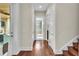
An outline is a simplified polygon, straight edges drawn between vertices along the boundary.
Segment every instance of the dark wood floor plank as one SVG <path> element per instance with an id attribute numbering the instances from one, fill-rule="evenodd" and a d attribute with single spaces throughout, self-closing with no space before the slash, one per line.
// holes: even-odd
<path id="1" fill-rule="evenodd" d="M 72 53 L 72 56 L 77 56 L 78 54 L 78 50 L 77 52 L 74 48 L 73 50 L 73 47 L 68 47 L 68 51 L 71 55 Z"/>
<path id="2" fill-rule="evenodd" d="M 72 55 L 67 52 L 69 51 L 63 50 L 63 55 L 66 56 L 70 56 Z"/>

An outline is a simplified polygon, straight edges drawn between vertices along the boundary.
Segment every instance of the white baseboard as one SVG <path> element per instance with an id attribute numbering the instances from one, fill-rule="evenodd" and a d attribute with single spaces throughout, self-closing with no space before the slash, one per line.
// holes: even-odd
<path id="1" fill-rule="evenodd" d="M 20 51 L 32 51 L 32 48 L 18 48 L 20 49 L 15 52 L 11 54 L 13 55 L 15 55 L 19 54 Z"/>
<path id="2" fill-rule="evenodd" d="M 8 54 L 8 52 L 7 52 L 2 56 L 7 56 Z"/>
<path id="3" fill-rule="evenodd" d="M 79 37 L 79 35 L 78 35 L 73 38 L 62 47 L 60 49 L 56 49 L 55 53 L 58 54 L 62 54 L 63 52 L 63 50 L 68 50 L 68 46 L 72 46 L 73 44 L 71 43 L 76 42 L 77 42 L 77 40 Z"/>
<path id="4" fill-rule="evenodd" d="M 16 53 L 15 55 L 19 54 L 20 50 L 20 48 Z"/>
<path id="5" fill-rule="evenodd" d="M 18 50 L 17 51 L 12 53 L 12 55 L 17 55 L 20 51 L 20 49 Z"/>
<path id="6" fill-rule="evenodd" d="M 34 41 L 33 39 L 31 47 L 22 47 L 21 46 L 20 51 L 32 51 L 33 47 L 33 43 Z"/>
<path id="7" fill-rule="evenodd" d="M 12 55 L 16 55 L 21 51 L 32 51 L 33 47 L 33 45 L 34 39 L 32 42 L 32 46 L 30 47 L 20 47 L 17 52 L 12 53 Z"/>
<path id="8" fill-rule="evenodd" d="M 32 47 L 28 48 L 21 48 L 20 51 L 32 51 Z"/>

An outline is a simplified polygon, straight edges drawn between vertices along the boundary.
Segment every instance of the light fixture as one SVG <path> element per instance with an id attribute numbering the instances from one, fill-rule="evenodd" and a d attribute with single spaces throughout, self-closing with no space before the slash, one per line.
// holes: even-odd
<path id="1" fill-rule="evenodd" d="M 42 8 L 41 4 L 40 6 L 39 4 L 39 8 Z"/>

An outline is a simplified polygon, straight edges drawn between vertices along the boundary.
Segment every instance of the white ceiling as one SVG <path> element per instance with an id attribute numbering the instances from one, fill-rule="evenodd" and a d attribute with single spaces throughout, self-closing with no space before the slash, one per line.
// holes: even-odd
<path id="1" fill-rule="evenodd" d="M 47 7 L 48 7 L 48 3 L 34 3 L 33 6 L 34 10 L 37 11 L 46 11 Z"/>

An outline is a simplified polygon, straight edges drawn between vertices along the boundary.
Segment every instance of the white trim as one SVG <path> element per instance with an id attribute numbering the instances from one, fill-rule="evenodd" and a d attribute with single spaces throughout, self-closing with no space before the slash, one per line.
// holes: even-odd
<path id="1" fill-rule="evenodd" d="M 28 48 L 21 48 L 20 51 L 32 51 L 32 47 Z"/>
<path id="2" fill-rule="evenodd" d="M 20 48 L 16 53 L 12 53 L 12 55 L 16 55 L 20 52 Z M 9 54 L 8 56 L 10 56 Z"/>
<path id="3" fill-rule="evenodd" d="M 32 51 L 32 48 L 26 48 L 28 49 L 24 48 L 20 48 L 17 52 L 12 54 L 12 55 L 16 55 L 19 54 L 20 51 Z"/>
<path id="4" fill-rule="evenodd" d="M 19 54 L 20 51 L 32 51 L 32 48 L 34 47 L 29 47 L 31 48 L 28 47 L 26 48 L 19 48 L 19 49 L 16 53 L 12 53 L 12 55 L 16 55 Z"/>
<path id="5" fill-rule="evenodd" d="M 79 39 L 79 34 L 73 38 L 62 47 L 58 50 L 56 49 L 55 53 L 58 54 L 62 54 L 63 52 L 63 50 L 68 50 L 68 46 L 72 46 L 73 44 L 71 43 L 76 42 L 77 42 L 78 37 Z"/>
<path id="6" fill-rule="evenodd" d="M 33 44 L 34 40 L 32 40 L 32 46 L 30 47 L 22 47 L 21 46 L 20 51 L 32 51 L 33 47 Z"/>
<path id="7" fill-rule="evenodd" d="M 2 56 L 8 56 L 8 52 L 7 52 Z"/>

